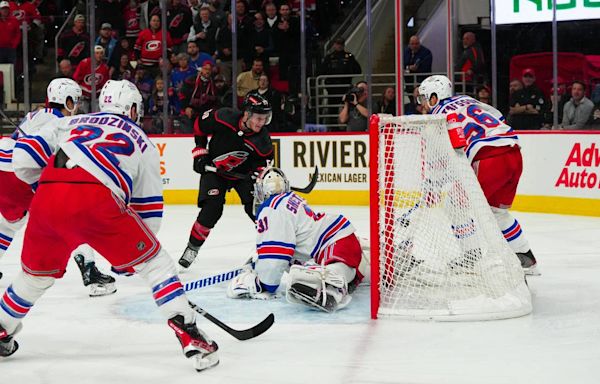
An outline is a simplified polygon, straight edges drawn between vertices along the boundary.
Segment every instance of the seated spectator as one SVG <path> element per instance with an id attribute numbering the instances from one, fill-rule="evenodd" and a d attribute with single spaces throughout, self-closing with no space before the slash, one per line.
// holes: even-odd
<path id="1" fill-rule="evenodd" d="M 117 39 L 112 36 L 112 25 L 108 23 L 103 23 L 99 32 L 99 36 L 96 38 L 95 45 L 104 47 L 105 53 L 105 62 L 110 63 L 113 54 L 118 43 Z"/>
<path id="2" fill-rule="evenodd" d="M 193 77 L 197 74 L 197 70 L 194 69 L 189 66 L 189 56 L 185 53 L 181 53 L 176 56 L 177 65 L 171 72 L 171 88 L 173 93 L 178 96 L 177 99 L 177 104 L 180 109 L 181 107 L 181 94 L 183 85 L 186 79 Z"/>
<path id="3" fill-rule="evenodd" d="M 3 30 L 0 36 L 0 63 L 8 63 L 15 64 L 17 55 L 16 50 L 21 42 L 21 32 L 19 22 L 15 17 L 10 14 L 10 7 L 8 1 L 0 1 L 0 24 Z"/>
<path id="4" fill-rule="evenodd" d="M 232 88 L 226 81 L 225 75 L 220 74 L 215 76 L 214 81 L 215 86 L 218 105 L 217 108 L 224 107 L 232 107 L 232 100 L 233 95 Z"/>
<path id="5" fill-rule="evenodd" d="M 533 69 L 528 68 L 522 71 L 522 77 L 523 89 L 516 91 L 511 95 L 509 103 L 510 107 L 509 113 L 511 125 L 515 130 L 536 130 L 541 129 L 544 119 L 545 112 L 549 108 L 543 93 L 536 85 L 535 73 Z"/>
<path id="6" fill-rule="evenodd" d="M 42 22 L 42 17 L 38 9 L 38 1 L 15 0 L 17 1 L 10 1 L 9 4 L 11 14 L 17 19 L 18 23 L 27 22 L 28 24 L 28 34 L 29 50 L 31 57 L 44 61 L 44 25 Z"/>
<path id="7" fill-rule="evenodd" d="M 148 101 L 148 115 L 152 117 L 152 122 L 151 127 L 147 129 L 147 133 L 160 134 L 165 132 L 163 124 L 163 116 L 165 95 L 166 93 L 169 100 L 169 116 L 177 115 L 179 112 L 176 108 L 173 95 L 169 95 L 165 90 L 165 85 L 163 80 L 160 76 L 155 79 L 153 89 Z"/>
<path id="8" fill-rule="evenodd" d="M 89 44 L 90 38 L 86 31 L 85 18 L 83 15 L 79 14 L 75 16 L 73 26 L 71 30 L 66 31 L 60 36 L 58 45 L 57 58 L 59 62 L 65 58 L 69 59 L 73 65 L 79 64 L 84 58 L 89 57 L 89 50 L 90 52 Z"/>
<path id="9" fill-rule="evenodd" d="M 136 54 L 133 48 L 133 46 L 127 38 L 121 38 L 116 46 L 112 56 L 112 60 L 109 62 L 109 66 L 114 67 L 118 67 L 120 64 L 121 56 L 126 53 L 130 62 L 136 62 L 137 66 L 136 58 Z"/>
<path id="10" fill-rule="evenodd" d="M 338 118 L 339 123 L 346 124 L 346 131 L 368 131 L 368 111 L 366 104 L 368 97 L 368 85 L 365 81 L 360 81 L 342 97 L 344 104 L 339 113 Z"/>
<path id="11" fill-rule="evenodd" d="M 565 130 L 570 129 L 574 130 L 577 129 L 583 129 L 587 123 L 591 115 L 595 105 L 585 96 L 586 86 L 582 81 L 573 81 L 571 88 L 571 98 L 565 105 L 563 111 L 563 117 L 561 126 L 556 128 Z"/>
<path id="12" fill-rule="evenodd" d="M 70 60 L 66 59 L 64 59 L 59 62 L 59 73 L 54 77 L 57 78 L 73 78 L 74 70 Z"/>
<path id="13" fill-rule="evenodd" d="M 476 99 L 481 102 L 486 104 L 491 105 L 491 98 L 490 89 L 486 86 L 482 86 L 484 87 L 479 87 L 477 91 L 477 97 Z"/>
<path id="14" fill-rule="evenodd" d="M 600 103 L 599 103 L 597 104 L 596 104 L 592 112 L 587 124 L 585 128 L 588 129 L 596 130 L 600 130 Z"/>
<path id="15" fill-rule="evenodd" d="M 424 113 L 423 106 L 418 102 L 419 98 L 419 84 L 416 84 L 413 90 L 412 94 L 409 98 L 410 102 L 404 104 L 404 115 L 422 114 Z"/>
<path id="16" fill-rule="evenodd" d="M 129 57 L 127 53 L 122 53 L 120 59 L 119 66 L 117 67 L 111 66 L 109 74 L 111 79 L 116 80 L 126 80 L 131 81 L 133 78 L 134 70 L 130 63 Z"/>
<path id="17" fill-rule="evenodd" d="M 215 62 L 214 58 L 209 54 L 205 52 L 200 52 L 199 47 L 197 41 L 189 41 L 187 44 L 187 53 L 189 57 L 189 66 L 195 70 L 199 70 L 207 60 L 214 66 Z"/>
<path id="18" fill-rule="evenodd" d="M 264 74 L 259 75 L 258 88 L 250 91 L 249 94 L 259 94 L 268 100 L 272 109 L 272 116 L 271 123 L 265 126 L 269 132 L 278 132 L 284 126 L 283 121 L 284 116 L 283 115 L 281 106 L 282 104 L 282 99 L 281 95 L 278 91 L 271 88 L 268 75 Z"/>
<path id="19" fill-rule="evenodd" d="M 551 129 L 554 123 L 554 111 L 557 110 L 558 112 L 558 124 L 562 123 L 564 107 L 566 103 L 570 100 L 570 96 L 567 90 L 567 86 L 560 77 L 557 92 L 557 96 L 555 99 L 554 92 L 554 88 L 551 89 L 550 94 L 551 108 L 545 113 L 544 120 L 544 129 Z"/>
<path id="20" fill-rule="evenodd" d="M 251 70 L 244 72 L 240 73 L 237 78 L 237 96 L 241 98 L 245 97 L 248 92 L 254 89 L 258 88 L 258 84 L 260 76 L 264 73 L 264 67 L 262 59 L 254 59 Z"/>
<path id="21" fill-rule="evenodd" d="M 254 14 L 254 27 L 251 31 L 250 44 L 250 57 L 246 60 L 249 62 L 256 58 L 260 58 L 265 66 L 269 64 L 269 57 L 273 54 L 274 46 L 272 34 L 265 26 L 265 17 L 262 13 L 258 12 Z"/>
<path id="22" fill-rule="evenodd" d="M 90 57 L 83 59 L 78 65 L 73 76 L 73 78 L 80 86 L 82 90 L 82 96 L 79 105 L 79 110 L 84 113 L 96 112 L 98 109 L 98 97 L 103 86 L 109 79 L 109 69 L 104 60 L 104 48 L 100 46 L 95 46 L 94 51 L 94 56 L 96 63 L 96 69 L 95 76 L 92 75 L 92 63 Z M 93 80 L 95 83 L 95 104 L 91 105 L 92 85 Z"/>
<path id="23" fill-rule="evenodd" d="M 154 80 L 146 70 L 143 67 L 139 66 L 135 68 L 133 82 L 141 93 L 144 103 L 144 112 L 147 113 L 147 107 L 148 103 L 152 90 Z"/>
<path id="24" fill-rule="evenodd" d="M 396 115 L 396 106 L 395 91 L 394 87 L 386 87 L 384 91 L 380 100 L 376 102 L 374 108 L 373 113 L 382 113 L 387 114 Z"/>

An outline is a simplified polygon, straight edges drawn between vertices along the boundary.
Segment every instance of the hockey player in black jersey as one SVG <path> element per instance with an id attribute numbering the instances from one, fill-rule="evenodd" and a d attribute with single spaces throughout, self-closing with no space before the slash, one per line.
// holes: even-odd
<path id="1" fill-rule="evenodd" d="M 267 100 L 259 95 L 248 95 L 244 100 L 241 112 L 230 108 L 224 108 L 207 111 L 196 119 L 194 129 L 196 147 L 193 151 L 193 165 L 194 171 L 201 174 L 198 201 L 199 213 L 191 231 L 186 249 L 179 260 L 179 264 L 184 268 L 188 268 L 196 258 L 198 251 L 221 216 L 225 202 L 225 193 L 232 188 L 237 192 L 248 216 L 254 221 L 252 192 L 254 181 L 250 176 L 260 171 L 273 156 L 273 148 L 270 136 L 265 127 L 271 121 L 272 109 Z M 207 166 L 216 168 L 216 172 L 206 170 Z M 209 145 L 207 135 L 212 135 Z M 240 178 L 240 174 L 246 177 Z"/>

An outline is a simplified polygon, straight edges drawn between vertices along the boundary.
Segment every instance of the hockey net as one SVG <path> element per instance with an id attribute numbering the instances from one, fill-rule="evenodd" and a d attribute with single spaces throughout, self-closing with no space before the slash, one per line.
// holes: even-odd
<path id="1" fill-rule="evenodd" d="M 371 166 L 371 208 L 378 220 L 372 220 L 372 268 L 372 317 L 388 315 L 420 319 L 453 320 L 481 320 L 517 317 L 532 312 L 531 297 L 518 259 L 503 237 L 469 162 L 462 151 L 453 149 L 449 140 L 444 116 L 400 116 L 379 115 L 380 121 L 371 123 L 371 156 L 376 158 L 377 167 Z"/>

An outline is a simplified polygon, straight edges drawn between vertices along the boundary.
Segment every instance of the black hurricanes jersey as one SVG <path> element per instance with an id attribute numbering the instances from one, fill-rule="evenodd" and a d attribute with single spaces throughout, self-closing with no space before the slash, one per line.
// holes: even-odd
<path id="1" fill-rule="evenodd" d="M 195 141 L 197 146 L 206 148 L 208 140 L 208 135 L 212 135 L 208 148 L 210 157 L 217 168 L 224 171 L 246 174 L 253 172 L 259 167 L 266 165 L 266 159 L 273 159 L 273 147 L 268 131 L 263 127 L 259 133 L 243 134 L 241 129 L 243 113 L 230 108 L 221 108 L 207 111 L 197 118 L 194 127 Z"/>

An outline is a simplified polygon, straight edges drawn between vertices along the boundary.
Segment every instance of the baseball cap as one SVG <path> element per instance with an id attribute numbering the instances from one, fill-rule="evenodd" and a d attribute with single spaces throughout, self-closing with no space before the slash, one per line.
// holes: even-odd
<path id="1" fill-rule="evenodd" d="M 102 24 L 100 29 L 111 29 L 112 31 L 112 25 L 109 23 L 104 23 Z"/>
<path id="2" fill-rule="evenodd" d="M 522 76 L 524 77 L 528 75 L 532 77 L 535 77 L 535 71 L 531 68 L 527 68 L 522 71 Z"/>
<path id="3" fill-rule="evenodd" d="M 1 1 L 0 4 L 0 8 L 10 7 L 9 3 L 7 2 L 9 1 Z"/>
<path id="4" fill-rule="evenodd" d="M 85 16 L 81 14 L 77 14 L 74 19 L 74 21 L 85 21 Z"/>

